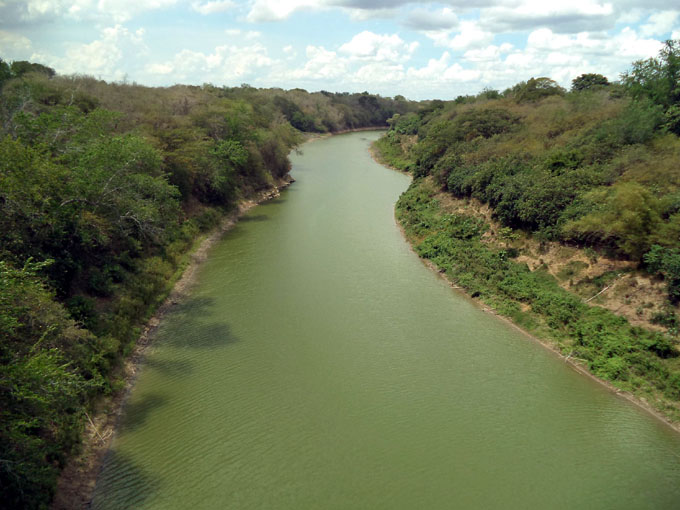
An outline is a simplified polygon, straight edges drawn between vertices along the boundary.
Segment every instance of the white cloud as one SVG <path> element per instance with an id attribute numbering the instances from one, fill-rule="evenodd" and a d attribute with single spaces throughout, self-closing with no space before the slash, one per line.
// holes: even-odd
<path id="1" fill-rule="evenodd" d="M 494 31 L 522 31 L 543 27 L 550 28 L 553 32 L 564 33 L 574 33 L 587 30 L 605 30 L 613 27 L 616 21 L 617 16 L 612 3 L 601 3 L 597 0 L 571 0 L 567 2 L 553 2 L 542 0 L 523 0 L 514 5 L 503 5 L 490 7 L 482 10 L 480 20 L 485 27 Z"/>
<path id="2" fill-rule="evenodd" d="M 470 48 L 480 48 L 491 44 L 494 38 L 494 34 L 483 29 L 477 21 L 471 21 L 467 20 L 460 22 L 459 28 L 454 31 L 438 31 L 426 32 L 426 35 L 433 40 L 435 45 L 450 48 L 457 51 L 466 50 Z M 451 37 L 452 33 L 456 35 Z"/>
<path id="3" fill-rule="evenodd" d="M 19 60 L 27 58 L 32 49 L 32 42 L 26 37 L 16 33 L 8 31 L 0 30 L 0 47 L 2 50 L 2 54 L 0 57 L 7 60 Z"/>
<path id="4" fill-rule="evenodd" d="M 105 28 L 100 31 L 100 38 L 85 44 L 68 44 L 64 57 L 37 53 L 33 54 L 31 60 L 47 63 L 63 74 L 89 74 L 112 80 L 120 79 L 125 74 L 120 65 L 125 54 L 131 59 L 145 53 L 147 50 L 144 44 L 144 29 L 132 31 L 120 25 Z"/>
<path id="5" fill-rule="evenodd" d="M 267 49 L 262 45 L 258 43 L 249 46 L 229 45 L 222 45 L 215 48 L 211 52 L 207 53 L 185 49 L 177 53 L 171 60 L 152 65 L 147 70 L 152 80 L 167 75 L 171 75 L 175 83 L 199 83 L 210 82 L 220 84 L 226 84 L 237 81 L 256 79 L 263 69 L 268 69 L 273 65 L 273 61 L 268 55 Z"/>
<path id="6" fill-rule="evenodd" d="M 247 16 L 247 20 L 251 22 L 274 21 L 279 21 L 287 18 L 294 12 L 304 9 L 321 9 L 326 3 L 321 0 L 255 0 Z"/>
<path id="7" fill-rule="evenodd" d="M 232 38 L 236 38 L 248 40 L 252 40 L 260 38 L 262 34 L 258 31 L 245 31 L 238 29 L 226 29 L 225 34 Z"/>
<path id="8" fill-rule="evenodd" d="M 471 49 L 465 52 L 463 56 L 464 59 L 469 62 L 495 62 L 499 60 L 503 54 L 511 52 L 514 47 L 508 43 L 504 43 L 499 46 L 493 45 L 478 49 Z"/>
<path id="9" fill-rule="evenodd" d="M 356 70 L 350 77 L 353 82 L 361 85 L 362 88 L 367 89 L 372 88 L 374 84 L 391 84 L 399 82 L 403 79 L 405 74 L 402 65 L 383 62 L 363 66 Z"/>
<path id="10" fill-rule="evenodd" d="M 458 24 L 458 18 L 455 13 L 451 8 L 444 8 L 440 10 L 432 11 L 420 8 L 416 8 L 408 13 L 403 23 L 405 26 L 415 30 L 426 31 L 454 29 Z"/>
<path id="11" fill-rule="evenodd" d="M 429 59 L 426 66 L 419 68 L 408 68 L 408 74 L 409 78 L 420 80 L 424 80 L 437 79 L 444 74 L 449 65 L 450 57 L 450 53 L 445 51 L 439 59 Z"/>
<path id="12" fill-rule="evenodd" d="M 340 78 L 348 74 L 348 59 L 338 56 L 336 52 L 327 50 L 323 47 L 310 46 L 306 48 L 307 61 L 303 67 L 290 70 L 286 73 L 286 77 L 295 80 L 307 80 L 336 79 Z"/>
<path id="13" fill-rule="evenodd" d="M 612 37 L 603 38 L 596 34 L 585 32 L 573 35 L 557 34 L 546 28 L 541 28 L 529 33 L 525 49 L 509 48 L 494 50 L 489 48 L 479 51 L 468 51 L 463 56 L 464 61 L 473 64 L 475 68 L 481 72 L 481 82 L 492 84 L 497 88 L 503 88 L 533 77 L 546 76 L 555 80 L 565 87 L 569 87 L 571 80 L 580 74 L 590 72 L 602 74 L 613 80 L 617 80 L 620 73 L 630 66 L 632 61 L 656 55 L 661 47 L 661 43 L 657 40 L 640 37 L 634 30 L 627 28 Z"/>
<path id="14" fill-rule="evenodd" d="M 361 22 L 376 19 L 388 19 L 395 18 L 398 14 L 398 10 L 394 8 L 362 9 L 364 8 L 352 8 L 347 10 L 352 21 Z"/>
<path id="15" fill-rule="evenodd" d="M 175 4 L 179 0 L 6 0 L 0 2 L 0 19 L 4 18 L 4 23 L 21 22 L 26 23 L 47 21 L 56 22 L 61 18 L 76 20 L 92 20 L 121 23 L 129 20 L 142 12 L 166 8 Z"/>
<path id="16" fill-rule="evenodd" d="M 641 8 L 636 8 L 623 10 L 619 12 L 618 17 L 616 21 L 617 24 L 628 25 L 635 24 L 642 20 L 645 15 L 645 11 Z"/>
<path id="17" fill-rule="evenodd" d="M 381 35 L 368 31 L 363 31 L 352 38 L 349 42 L 342 45 L 339 49 L 340 52 L 350 56 L 351 58 L 359 60 L 372 60 L 377 62 L 390 61 L 394 62 L 399 61 L 408 60 L 417 48 L 418 42 L 406 43 L 397 34 L 387 35 Z"/>
<path id="18" fill-rule="evenodd" d="M 156 75 L 165 75 L 169 74 L 173 72 L 174 68 L 171 64 L 167 63 L 163 64 L 155 63 L 148 66 L 148 73 Z"/>
<path id="19" fill-rule="evenodd" d="M 205 2 L 195 1 L 191 4 L 192 9 L 201 14 L 206 15 L 213 14 L 226 11 L 232 9 L 236 4 L 231 0 L 216 0 L 214 1 L 209 1 Z"/>
<path id="20" fill-rule="evenodd" d="M 678 28 L 678 19 L 680 16 L 680 11 L 663 11 L 661 12 L 656 12 L 649 16 L 647 23 L 642 26 L 640 31 L 643 36 L 662 36 Z"/>
<path id="21" fill-rule="evenodd" d="M 99 12 L 99 18 L 113 19 L 115 22 L 121 23 L 129 20 L 141 13 L 147 11 L 164 9 L 175 4 L 178 0 L 98 0 L 96 7 Z"/>

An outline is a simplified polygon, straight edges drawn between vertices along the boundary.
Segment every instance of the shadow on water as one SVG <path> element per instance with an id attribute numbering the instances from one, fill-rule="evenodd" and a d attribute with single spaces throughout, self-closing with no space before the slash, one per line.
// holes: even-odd
<path id="1" fill-rule="evenodd" d="M 167 401 L 166 397 L 156 394 L 148 394 L 138 401 L 132 402 L 127 402 L 125 406 L 120 425 L 121 431 L 126 432 L 137 428 L 145 423 L 151 412 L 163 406 Z"/>
<path id="2" fill-rule="evenodd" d="M 238 341 L 237 337 L 232 333 L 230 327 L 226 324 L 219 322 L 211 322 L 213 323 L 200 324 L 196 323 L 192 324 L 187 324 L 177 330 L 171 338 L 166 339 L 167 344 L 177 348 L 210 349 L 226 345 L 232 344 Z"/>
<path id="3" fill-rule="evenodd" d="M 193 370 L 191 364 L 185 360 L 170 360 L 158 359 L 151 357 L 147 357 L 143 362 L 143 367 L 149 367 L 156 370 L 165 376 L 173 378 L 190 374 Z"/>
<path id="4" fill-rule="evenodd" d="M 245 216 L 241 217 L 239 221 L 247 223 L 248 222 L 263 222 L 268 220 L 271 218 L 268 216 L 263 214 L 259 214 L 257 215 L 253 215 Z"/>
<path id="5" fill-rule="evenodd" d="M 164 326 L 163 331 L 163 340 L 164 344 L 177 348 L 202 349 L 212 349 L 237 342 L 238 338 L 232 333 L 229 325 L 219 320 L 215 320 L 211 310 L 215 303 L 215 299 L 206 297 L 195 297 L 178 306 Z"/>
<path id="6" fill-rule="evenodd" d="M 145 470 L 141 468 L 126 456 L 114 450 L 109 450 L 105 457 L 103 469 L 99 477 L 93 500 L 88 508 L 92 510 L 125 510 L 135 508 L 141 508 L 147 500 L 151 499 L 158 493 L 159 482 Z"/>

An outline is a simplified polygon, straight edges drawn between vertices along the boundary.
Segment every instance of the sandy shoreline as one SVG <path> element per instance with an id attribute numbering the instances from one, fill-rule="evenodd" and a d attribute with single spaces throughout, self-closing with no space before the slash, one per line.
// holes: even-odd
<path id="1" fill-rule="evenodd" d="M 56 493 L 50 508 L 54 510 L 64 510 L 87 509 L 90 505 L 100 470 L 115 433 L 128 396 L 135 382 L 139 368 L 152 344 L 153 336 L 163 318 L 175 305 L 186 297 L 194 284 L 199 267 L 207 258 L 210 250 L 238 221 L 241 216 L 256 205 L 279 196 L 280 191 L 295 181 L 288 175 L 272 188 L 240 203 L 237 211 L 224 218 L 222 222 L 198 247 L 190 256 L 190 261 L 166 298 L 146 324 L 131 355 L 124 360 L 122 368 L 124 388 L 109 398 L 103 399 L 96 414 L 90 417 L 83 435 L 82 450 L 80 454 L 69 460 L 58 480 Z"/>
<path id="2" fill-rule="evenodd" d="M 418 257 L 424 265 L 448 283 L 450 287 L 460 295 L 473 303 L 484 311 L 493 315 L 498 319 L 503 321 L 521 333 L 532 341 L 542 346 L 558 357 L 579 373 L 604 386 L 619 397 L 625 399 L 640 408 L 680 434 L 680 423 L 672 421 L 645 400 L 633 394 L 618 388 L 609 382 L 596 376 L 576 360 L 564 355 L 556 344 L 552 341 L 535 336 L 515 323 L 509 318 L 500 314 L 489 305 L 478 299 L 472 297 L 447 276 L 439 267 L 429 260 Z M 380 160 L 376 148 L 371 144 L 369 152 L 375 162 L 394 171 L 412 176 L 408 172 L 404 172 Z M 402 235 L 407 242 L 411 250 L 416 253 L 403 227 L 395 217 L 395 221 Z"/>

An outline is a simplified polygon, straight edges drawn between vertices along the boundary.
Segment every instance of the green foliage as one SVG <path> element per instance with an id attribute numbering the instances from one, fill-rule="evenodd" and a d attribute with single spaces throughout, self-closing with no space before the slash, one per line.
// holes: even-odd
<path id="1" fill-rule="evenodd" d="M 668 40 L 656 58 L 651 58 L 634 62 L 631 70 L 622 75 L 622 80 L 635 100 L 647 96 L 653 103 L 667 108 L 680 102 L 680 41 L 674 40 Z"/>
<path id="2" fill-rule="evenodd" d="M 624 85 L 635 100 L 647 99 L 653 104 L 658 106 L 664 113 L 664 126 L 672 132 L 680 136 L 680 125 L 678 109 L 680 105 L 680 40 L 667 40 L 658 57 L 634 62 L 632 69 L 622 75 L 622 81 Z"/>
<path id="3" fill-rule="evenodd" d="M 52 77 L 56 74 L 54 69 L 51 68 L 38 63 L 33 63 L 26 61 L 14 61 L 10 66 L 11 71 L 13 76 L 18 77 L 22 76 L 28 73 L 39 73 L 47 75 L 48 77 Z"/>
<path id="4" fill-rule="evenodd" d="M 67 454 L 78 446 L 82 414 L 87 397 L 102 386 L 101 371 L 107 367 L 106 357 L 112 354 L 105 345 L 88 332 L 77 327 L 63 307 L 54 301 L 53 296 L 40 281 L 39 273 L 47 264 L 28 263 L 21 269 L 16 269 L 0 260 L 0 335 L 4 339 L 0 344 L 0 464 L 0 484 L 3 488 L 3 508 L 31 508 L 47 504 L 54 489 L 55 477 Z"/>
<path id="5" fill-rule="evenodd" d="M 510 89 L 504 95 L 512 96 L 517 103 L 532 101 L 537 101 L 543 98 L 553 95 L 565 95 L 565 90 L 561 87 L 552 79 L 546 77 L 530 78 L 527 82 L 521 82 Z"/>
<path id="6" fill-rule="evenodd" d="M 515 114 L 508 110 L 501 108 L 479 108 L 465 111 L 455 117 L 453 123 L 456 129 L 454 133 L 456 141 L 468 141 L 473 140 L 478 137 L 488 138 L 510 131 L 520 122 L 520 118 Z"/>
<path id="7" fill-rule="evenodd" d="M 421 117 L 415 113 L 411 113 L 406 115 L 396 114 L 391 119 L 387 119 L 392 131 L 400 134 L 409 135 L 413 135 L 417 134 L 418 128 L 420 123 Z"/>
<path id="8" fill-rule="evenodd" d="M 590 90 L 605 87 L 609 85 L 608 79 L 603 75 L 595 73 L 585 73 L 572 80 L 572 84 L 571 91 L 579 91 Z"/>
<path id="9" fill-rule="evenodd" d="M 641 260 L 643 254 L 648 251 L 652 234 L 656 231 L 661 221 L 659 200 L 651 194 L 649 190 L 636 183 L 624 182 L 609 188 L 603 188 L 589 192 L 584 198 L 590 202 L 595 210 L 579 219 L 570 222 L 564 226 L 564 235 L 570 239 L 610 249 L 635 260 Z"/>
<path id="10" fill-rule="evenodd" d="M 441 187 L 459 197 L 472 197 L 490 205 L 495 216 L 504 226 L 532 231 L 542 239 L 567 241 L 606 250 L 612 255 L 639 261 L 653 243 L 676 247 L 680 228 L 680 210 L 668 210 L 665 194 L 674 193 L 680 184 L 680 177 L 670 159 L 677 157 L 675 137 L 660 142 L 665 128 L 671 130 L 680 115 L 675 105 L 666 109 L 647 90 L 654 82 L 636 63 L 636 72 L 624 89 L 608 85 L 605 77 L 592 73 L 579 76 L 573 83 L 573 93 L 567 94 L 551 80 L 540 78 L 517 84 L 495 100 L 483 95 L 443 105 L 440 109 L 393 119 L 387 136 L 377 145 L 381 152 L 399 168 L 408 170 L 416 177 L 432 175 Z M 659 59 L 653 62 L 657 75 L 674 76 L 677 44 L 670 42 Z M 416 143 L 405 143 L 408 133 L 419 135 Z M 633 100 L 620 94 L 626 90 L 631 91 Z"/>
<path id="11" fill-rule="evenodd" d="M 650 249 L 644 256 L 643 260 L 649 272 L 653 274 L 657 274 L 662 275 L 666 283 L 669 298 L 672 303 L 677 304 L 680 300 L 680 248 L 668 248 L 655 244 Z"/>
<path id="12" fill-rule="evenodd" d="M 585 361 L 592 372 L 626 389 L 635 390 L 630 382 L 633 377 L 643 378 L 670 399 L 677 399 L 680 395 L 679 377 L 673 361 L 680 355 L 672 340 L 667 336 L 633 327 L 624 319 L 603 308 L 590 306 L 574 295 L 561 288 L 552 276 L 542 271 L 530 271 L 525 264 L 516 263 L 507 257 L 505 250 L 495 251 L 480 241 L 486 227 L 479 220 L 462 214 L 443 214 L 425 180 L 415 180 L 399 200 L 397 206 L 397 217 L 420 256 L 429 259 L 474 297 L 479 297 L 533 330 L 556 339 L 564 350 Z M 524 306 L 530 309 L 526 314 L 518 311 Z"/>

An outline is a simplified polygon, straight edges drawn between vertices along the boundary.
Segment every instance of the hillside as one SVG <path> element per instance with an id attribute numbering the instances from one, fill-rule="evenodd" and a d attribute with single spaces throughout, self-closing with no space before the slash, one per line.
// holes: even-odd
<path id="1" fill-rule="evenodd" d="M 547 78 L 530 79 L 503 92 L 487 91 L 390 119 L 391 129 L 376 145 L 380 159 L 415 176 L 414 183 L 397 204 L 397 216 L 418 253 L 438 266 L 456 284 L 540 338 L 551 340 L 560 350 L 599 377 L 642 398 L 674 420 L 680 419 L 680 370 L 678 344 L 678 303 L 680 299 L 679 167 L 680 43 L 669 40 L 658 58 L 635 63 L 618 84 L 611 84 L 602 76 L 591 74 L 576 78 L 569 93 Z"/>

